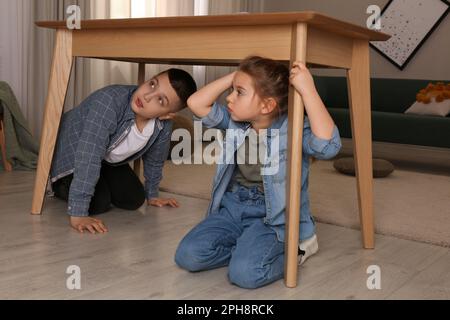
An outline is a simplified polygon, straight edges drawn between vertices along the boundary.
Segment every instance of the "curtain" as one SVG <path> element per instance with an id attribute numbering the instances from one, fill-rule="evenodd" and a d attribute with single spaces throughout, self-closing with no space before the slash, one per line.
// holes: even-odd
<path id="1" fill-rule="evenodd" d="M 91 11 L 94 19 L 107 19 L 130 18 L 155 17 L 185 15 L 194 15 L 194 0 L 178 0 L 174 1 L 156 0 L 97 0 L 91 2 Z M 137 83 L 137 75 L 138 65 L 132 63 L 91 59 L 91 68 L 90 72 L 91 84 L 91 89 L 94 90 L 109 84 L 133 84 Z M 147 64 L 146 69 L 146 79 L 147 79 L 165 69 L 172 67 L 178 67 L 184 69 L 192 74 L 192 66 L 178 66 L 156 65 Z"/>
<path id="2" fill-rule="evenodd" d="M 26 53 L 29 47 L 29 43 L 28 38 L 22 37 L 23 31 L 28 28 L 31 20 L 31 12 L 28 7 L 26 0 L 19 0 L 17 1 L 9 0 L 0 2 L 0 80 L 8 82 L 12 88 L 20 104 L 22 113 L 26 114 L 26 107 L 25 109 L 27 83 L 26 78 L 21 76 L 28 73 L 25 70 L 27 55 Z"/>
<path id="3" fill-rule="evenodd" d="M 169 1 L 165 0 L 97 0 L 91 2 L 91 12 L 94 19 L 119 18 L 157 17 L 170 16 L 180 16 L 216 14 L 225 14 L 241 12 L 262 12 L 264 0 L 173 0 Z M 92 60 L 90 76 L 91 80 L 91 89 L 94 90 L 108 84 L 119 83 L 135 83 L 137 78 L 137 65 L 123 62 Z M 193 74 L 197 84 L 201 87 L 207 82 L 214 80 L 232 70 L 234 68 L 226 67 L 213 67 L 171 66 L 181 68 Z M 146 79 L 159 72 L 170 67 L 166 65 L 147 65 L 146 70 Z"/>
<path id="4" fill-rule="evenodd" d="M 36 27 L 34 23 L 41 20 L 63 20 L 66 16 L 65 11 L 68 5 L 76 4 L 80 6 L 82 19 L 89 19 L 88 0 L 41 0 L 37 1 L 23 0 L 1 0 L 0 5 L 0 79 L 9 83 L 15 92 L 22 111 L 28 123 L 33 136 L 40 137 L 50 69 L 54 43 L 55 31 Z M 70 108 L 79 103 L 90 89 L 89 80 L 86 76 L 89 67 L 88 62 L 81 59 L 74 64 L 65 105 L 66 109 Z"/>
<path id="5" fill-rule="evenodd" d="M 211 15 L 230 14 L 242 12 L 250 12 L 252 13 L 263 12 L 264 6 L 264 0 L 231 0 L 227 1 L 219 0 L 209 0 L 209 14 Z M 208 83 L 223 76 L 236 70 L 236 67 L 219 67 L 209 66 L 206 67 L 205 82 Z M 219 99 L 224 104 L 227 93 L 223 93 Z"/>
<path id="6" fill-rule="evenodd" d="M 104 0 L 0 0 L 0 79 L 9 83 L 17 96 L 22 111 L 34 136 L 40 138 L 44 109 L 48 88 L 48 82 L 55 36 L 54 30 L 35 27 L 34 22 L 44 20 L 63 20 L 67 18 L 66 9 L 69 5 L 80 5 L 82 19 L 124 18 L 152 17 L 185 15 L 224 14 L 239 12 L 262 12 L 264 0 Z M 90 93 L 109 84 L 129 84 L 137 82 L 137 65 L 131 63 L 78 58 L 74 62 L 65 104 L 65 111 L 77 105 Z M 178 66 L 194 75 L 199 87 L 231 71 L 233 68 Z M 165 65 L 147 65 L 146 72 L 146 79 L 170 66 Z"/>

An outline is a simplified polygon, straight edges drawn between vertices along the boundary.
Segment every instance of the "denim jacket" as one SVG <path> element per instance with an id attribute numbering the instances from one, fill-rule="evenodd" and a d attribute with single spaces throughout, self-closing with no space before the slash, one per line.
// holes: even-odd
<path id="1" fill-rule="evenodd" d="M 267 138 L 264 142 L 267 150 L 266 170 L 262 176 L 265 196 L 266 214 L 264 222 L 276 232 L 279 240 L 284 242 L 285 232 L 286 184 L 287 150 L 287 136 L 288 126 L 287 115 L 285 114 L 272 123 L 271 127 L 267 131 Z M 225 134 L 219 162 L 214 179 L 210 205 L 206 215 L 219 211 L 220 203 L 233 176 L 236 165 L 229 161 L 244 141 L 250 130 L 250 124 L 245 122 L 236 122 L 232 120 L 226 107 L 216 102 L 207 116 L 200 119 L 203 125 L 210 128 L 215 128 L 224 130 L 235 129 L 233 135 Z M 338 153 L 341 147 L 341 142 L 338 129 L 335 125 L 331 140 L 324 140 L 314 135 L 310 127 L 309 119 L 305 117 L 303 130 L 302 185 L 301 193 L 300 222 L 300 239 L 304 239 L 302 235 L 302 223 L 314 221 L 311 214 L 309 202 L 308 187 L 309 160 L 310 156 L 320 159 L 330 159 Z"/>
<path id="2" fill-rule="evenodd" d="M 93 93 L 78 106 L 63 115 L 53 158 L 50 176 L 52 182 L 70 174 L 74 174 L 70 190 L 68 202 L 68 214 L 72 216 L 88 216 L 88 209 L 100 174 L 101 164 L 107 153 L 118 145 L 128 134 L 135 121 L 135 115 L 131 107 L 131 98 L 138 86 L 122 85 L 113 85 L 100 89 Z M 119 163 L 111 164 L 113 166 L 119 166 L 142 157 L 144 165 L 145 189 L 147 199 L 158 196 L 159 183 L 162 177 L 162 169 L 169 152 L 172 122 L 156 119 L 155 130 L 145 147 L 135 154 Z"/>

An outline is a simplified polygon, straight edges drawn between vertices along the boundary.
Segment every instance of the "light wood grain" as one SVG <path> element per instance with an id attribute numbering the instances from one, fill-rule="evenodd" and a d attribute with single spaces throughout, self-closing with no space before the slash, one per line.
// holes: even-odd
<path id="1" fill-rule="evenodd" d="M 286 190 L 286 232 L 285 251 L 286 255 L 285 266 L 285 282 L 287 287 L 295 287 L 297 284 L 298 250 L 300 213 L 301 176 L 302 170 L 302 145 L 303 131 L 304 107 L 302 99 L 299 93 L 290 85 L 288 113 L 288 154 Z M 292 35 L 291 62 L 291 66 L 296 61 L 305 62 L 308 30 L 307 25 L 299 23 L 293 26 Z"/>
<path id="2" fill-rule="evenodd" d="M 435 299 L 450 300 L 450 252 L 447 252 L 437 259 L 433 256 L 426 260 L 429 264 L 419 272 L 414 275 L 413 277 L 409 278 L 407 282 L 387 297 L 390 299 L 417 299 L 418 295 L 424 299 Z"/>
<path id="3" fill-rule="evenodd" d="M 110 229 L 109 234 L 93 236 L 88 234 L 81 235 L 70 229 L 66 212 L 66 202 L 50 197 L 46 200 L 46 214 L 41 216 L 25 215 L 32 195 L 32 182 L 35 176 L 34 172 L 14 171 L 10 173 L 0 173 L 0 299 L 7 299 L 251 299 L 424 299 L 447 299 L 450 288 L 448 268 L 450 249 L 376 234 L 377 246 L 376 250 L 364 250 L 358 245 L 359 231 L 327 224 L 317 223 L 320 252 L 302 265 L 299 286 L 291 289 L 285 287 L 282 280 L 255 290 L 242 289 L 229 283 L 226 268 L 194 273 L 187 272 L 177 267 L 173 260 L 176 248 L 183 236 L 203 218 L 209 201 L 164 193 L 164 196 L 176 197 L 181 204 L 181 209 L 144 207 L 136 211 L 127 211 L 116 209 L 97 217 L 104 221 Z M 372 264 L 380 265 L 382 290 L 369 290 L 365 287 L 368 275 L 365 269 Z M 81 290 L 67 290 L 66 285 L 67 276 L 66 270 L 69 265 L 78 265 L 81 269 Z M 334 205 L 330 201 L 328 210 L 334 210 Z M 343 192 L 352 192 L 344 187 Z"/>
<path id="4" fill-rule="evenodd" d="M 354 40 L 354 44 L 352 60 L 352 67 L 347 74 L 352 132 L 355 155 L 355 166 L 357 177 L 357 185 L 363 246 L 368 249 L 374 248 L 374 235 L 373 192 L 371 132 L 370 82 L 369 59 L 369 45 L 367 41 L 358 40 Z"/>
<path id="5" fill-rule="evenodd" d="M 136 61 L 151 63 L 155 62 L 220 65 L 235 65 L 248 55 L 257 55 L 266 56 L 279 60 L 290 61 L 290 54 L 291 28 L 287 25 L 250 26 L 212 27 L 199 30 L 195 28 L 145 29 L 103 30 L 91 30 L 74 34 L 74 55 L 81 57 L 99 57 L 107 59 L 137 62 Z M 341 68 L 351 68 L 353 43 L 351 38 L 335 34 L 319 29 L 310 27 L 308 31 L 308 37 L 306 61 L 318 67 L 321 66 Z M 220 44 L 213 40 L 221 38 Z M 144 42 L 140 39 L 150 39 Z M 127 43 L 126 47 L 122 43 Z"/>
<path id="6" fill-rule="evenodd" d="M 130 58 L 165 59 L 170 58 L 177 61 L 192 60 L 213 60 L 217 61 L 226 60 L 240 60 L 249 55 L 254 54 L 271 57 L 279 60 L 288 59 L 290 47 L 290 25 L 264 25 L 262 26 L 237 26 L 198 28 L 194 27 L 146 28 L 122 29 L 93 29 L 74 33 L 74 55 L 79 57 Z"/>
<path id="7" fill-rule="evenodd" d="M 320 66 L 325 66 L 339 68 L 351 68 L 352 62 L 353 42 L 351 38 L 338 35 L 322 30 L 308 27 L 307 53 L 306 60 L 308 63 Z"/>
<path id="8" fill-rule="evenodd" d="M 82 29 L 150 28 L 167 27 L 181 27 L 185 28 L 192 27 L 236 26 L 259 25 L 278 25 L 282 24 L 289 25 L 304 22 L 315 27 L 335 33 L 340 34 L 354 38 L 359 38 L 369 40 L 386 41 L 390 36 L 367 28 L 346 22 L 312 11 L 303 11 L 301 12 L 267 13 L 237 14 L 225 15 L 191 16 L 166 17 L 150 18 L 116 19 L 94 20 L 82 20 L 81 25 Z M 39 27 L 54 28 L 66 28 L 66 21 L 42 21 L 36 23 Z"/>
<path id="9" fill-rule="evenodd" d="M 31 211 L 32 214 L 40 214 L 41 212 L 53 154 L 62 113 L 72 66 L 73 59 L 72 54 L 72 32 L 70 31 L 61 29 L 56 32 L 56 38 L 50 76 L 44 114 L 40 145 L 37 173 Z"/>

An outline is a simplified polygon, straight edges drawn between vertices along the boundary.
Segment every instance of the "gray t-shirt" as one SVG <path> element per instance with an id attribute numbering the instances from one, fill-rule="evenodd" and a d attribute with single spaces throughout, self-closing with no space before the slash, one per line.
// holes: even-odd
<path id="1" fill-rule="evenodd" d="M 241 145 L 237 151 L 237 157 L 236 155 L 237 165 L 235 171 L 234 180 L 240 184 L 247 187 L 258 186 L 263 192 L 263 182 L 261 174 L 261 167 L 264 157 L 266 151 L 265 146 L 261 139 L 257 139 L 257 135 L 253 135 L 250 139 L 248 135 L 245 139 L 245 142 Z"/>

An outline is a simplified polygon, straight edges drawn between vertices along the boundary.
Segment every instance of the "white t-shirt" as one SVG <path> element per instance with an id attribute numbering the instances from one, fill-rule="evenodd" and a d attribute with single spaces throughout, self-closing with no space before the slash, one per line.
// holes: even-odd
<path id="1" fill-rule="evenodd" d="M 135 124 L 132 126 L 130 131 L 124 139 L 112 150 L 105 156 L 105 160 L 110 163 L 116 163 L 120 162 L 124 160 L 143 149 L 149 140 L 152 135 L 154 131 L 155 123 L 155 119 L 150 119 L 147 123 L 141 133 Z"/>

